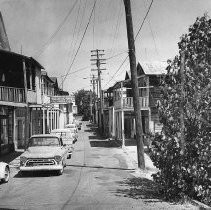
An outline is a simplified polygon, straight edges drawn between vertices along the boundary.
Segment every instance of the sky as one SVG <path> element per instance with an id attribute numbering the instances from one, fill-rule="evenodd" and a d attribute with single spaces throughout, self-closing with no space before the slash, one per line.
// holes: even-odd
<path id="1" fill-rule="evenodd" d="M 95 67 L 91 65 L 91 50 L 96 49 L 104 50 L 104 58 L 108 59 L 102 67 L 107 69 L 102 72 L 102 88 L 106 89 L 114 84 L 118 80 L 124 79 L 125 71 L 129 70 L 129 59 L 122 65 L 121 65 L 127 55 L 128 44 L 127 39 L 124 4 L 122 0 L 97 0 L 90 21 L 89 19 L 95 0 L 0 0 L 0 8 L 4 21 L 12 52 L 21 53 L 30 57 L 34 57 L 45 69 L 50 77 L 57 77 L 60 85 L 65 91 L 72 92 L 82 89 L 92 89 L 90 82 L 90 75 L 98 73 L 90 69 Z M 182 34 L 187 33 L 189 26 L 195 22 L 196 18 L 206 13 L 211 17 L 211 0 L 154 0 L 146 20 L 135 42 L 136 50 L 136 58 L 137 62 L 154 62 L 160 61 L 164 62 L 178 54 L 178 43 Z M 141 25 L 150 4 L 152 0 L 131 0 L 132 13 L 134 33 L 136 35 Z M 62 80 L 67 73 L 68 73 L 62 87 Z M 84 33 L 85 33 L 83 41 L 81 42 Z M 79 47 L 77 55 L 76 52 Z"/>

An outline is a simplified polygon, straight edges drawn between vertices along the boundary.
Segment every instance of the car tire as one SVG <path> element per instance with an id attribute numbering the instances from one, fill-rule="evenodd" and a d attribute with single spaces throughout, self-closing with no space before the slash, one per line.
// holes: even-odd
<path id="1" fill-rule="evenodd" d="M 5 176 L 2 180 L 3 183 L 7 183 L 9 181 L 10 175 L 10 171 L 8 166 L 6 166 L 5 169 Z"/>

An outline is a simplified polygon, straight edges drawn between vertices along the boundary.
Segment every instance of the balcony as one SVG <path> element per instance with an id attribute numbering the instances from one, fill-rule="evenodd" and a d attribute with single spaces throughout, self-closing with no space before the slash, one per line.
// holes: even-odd
<path id="1" fill-rule="evenodd" d="M 116 109 L 121 109 L 121 108 L 125 109 L 129 109 L 133 110 L 133 97 L 123 97 L 122 102 L 121 104 L 121 99 L 118 100 L 114 102 L 114 105 Z M 149 98 L 147 97 L 139 97 L 139 104 L 140 102 L 141 109 L 146 108 L 150 107 L 149 106 Z"/>
<path id="2" fill-rule="evenodd" d="M 10 87 L 0 86 L 0 101 L 10 102 L 17 103 L 25 103 L 25 92 L 23 88 L 18 88 Z"/>

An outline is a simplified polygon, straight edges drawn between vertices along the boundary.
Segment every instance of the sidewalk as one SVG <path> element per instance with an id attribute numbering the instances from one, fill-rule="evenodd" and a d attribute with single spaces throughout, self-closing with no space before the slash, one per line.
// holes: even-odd
<path id="1" fill-rule="evenodd" d="M 156 173 L 158 170 L 154 165 L 152 161 L 147 153 L 144 153 L 145 163 L 145 170 L 142 170 L 138 168 L 137 151 L 137 147 L 135 146 L 126 146 L 122 147 L 123 151 L 127 154 L 136 169 L 135 173 L 133 174 L 135 177 L 139 177 L 146 178 L 150 180 L 153 180 L 151 175 Z"/>

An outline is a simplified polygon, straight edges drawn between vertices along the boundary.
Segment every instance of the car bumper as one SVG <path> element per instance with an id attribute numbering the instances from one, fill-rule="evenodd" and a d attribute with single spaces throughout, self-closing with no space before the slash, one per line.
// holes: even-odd
<path id="1" fill-rule="evenodd" d="M 26 166 L 22 166 L 20 167 L 20 171 L 46 171 L 44 170 L 49 171 L 62 170 L 63 168 L 63 166 L 61 165 L 55 165 L 49 166 L 50 165 L 46 166 L 30 166 L 32 167 Z"/>

